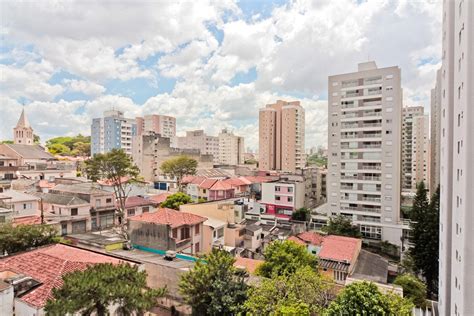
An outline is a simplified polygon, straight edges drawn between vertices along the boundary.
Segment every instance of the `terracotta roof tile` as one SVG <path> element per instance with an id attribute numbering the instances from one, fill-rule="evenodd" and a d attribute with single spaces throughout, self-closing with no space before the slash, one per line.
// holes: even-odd
<path id="1" fill-rule="evenodd" d="M 167 199 L 167 197 L 171 195 L 171 193 L 162 193 L 160 194 L 151 196 L 150 199 L 159 204 L 163 202 Z"/>
<path id="2" fill-rule="evenodd" d="M 249 273 L 253 274 L 258 266 L 262 264 L 264 262 L 263 260 L 259 260 L 247 258 L 237 257 L 235 262 L 234 265 L 236 267 L 244 267 Z"/>
<path id="3" fill-rule="evenodd" d="M 324 237 L 322 244 L 321 250 L 319 253 L 319 257 L 322 259 L 337 261 L 352 261 L 356 255 L 361 246 L 361 239 L 333 235 L 329 235 Z"/>
<path id="4" fill-rule="evenodd" d="M 143 206 L 147 206 L 151 205 L 153 206 L 157 206 L 158 203 L 150 198 L 146 198 L 139 196 L 133 196 L 127 198 L 125 205 L 126 208 L 132 207 Z"/>
<path id="5" fill-rule="evenodd" d="M 325 237 L 315 232 L 304 232 L 300 234 L 299 233 L 298 238 L 301 240 L 312 245 L 320 246 L 322 243 Z"/>
<path id="6" fill-rule="evenodd" d="M 209 190 L 214 190 L 212 191 L 221 190 L 231 190 L 232 188 L 232 186 L 224 180 L 217 180 Z"/>
<path id="7" fill-rule="evenodd" d="M 291 236 L 288 238 L 286 239 L 294 242 L 300 245 L 302 245 L 306 246 L 306 243 L 302 240 L 295 236 Z"/>
<path id="8" fill-rule="evenodd" d="M 157 212 L 151 213 L 145 213 L 127 218 L 132 221 L 137 221 L 146 222 L 164 225 L 168 225 L 172 228 L 179 227 L 185 225 L 194 225 L 198 224 L 207 220 L 207 218 L 203 217 L 193 214 L 179 211 L 167 208 L 160 208 Z"/>
<path id="9" fill-rule="evenodd" d="M 205 189 L 209 189 L 213 186 L 216 181 L 217 183 L 217 180 L 215 179 L 207 179 L 203 181 L 199 186 L 200 188 Z"/>
<path id="10" fill-rule="evenodd" d="M 46 302 L 51 296 L 51 289 L 62 286 L 62 276 L 67 273 L 78 270 L 84 270 L 91 265 L 101 263 L 110 263 L 117 264 L 127 262 L 107 255 L 98 253 L 61 244 L 55 244 L 19 254 L 10 256 L 0 259 L 0 271 L 8 271 L 29 276 L 42 283 L 40 285 L 24 295 L 19 299 L 29 304 L 39 308 L 44 306 Z"/>

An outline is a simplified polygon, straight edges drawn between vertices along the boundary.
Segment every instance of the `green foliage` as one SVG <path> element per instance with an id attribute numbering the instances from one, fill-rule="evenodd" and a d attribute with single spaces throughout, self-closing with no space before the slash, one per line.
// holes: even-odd
<path id="1" fill-rule="evenodd" d="M 199 197 L 197 202 L 199 203 L 203 203 L 207 202 L 207 200 L 203 198 L 200 197 L 200 199 Z"/>
<path id="2" fill-rule="evenodd" d="M 46 146 L 49 152 L 53 154 L 63 155 L 86 156 L 90 156 L 90 146 L 91 140 L 90 136 L 84 136 L 79 134 L 76 136 L 70 137 L 66 136 L 62 137 L 58 137 L 50 139 L 46 142 Z"/>
<path id="3" fill-rule="evenodd" d="M 310 217 L 310 210 L 306 208 L 302 207 L 304 208 L 299 208 L 299 209 L 292 213 L 292 218 L 293 220 L 302 221 L 309 221 Z"/>
<path id="4" fill-rule="evenodd" d="M 6 253 L 10 254 L 53 243 L 57 242 L 56 236 L 57 232 L 54 227 L 47 225 L 20 225 L 15 227 L 10 224 L 2 224 L 0 227 L 0 254 Z"/>
<path id="5" fill-rule="evenodd" d="M 112 304 L 117 304 L 118 308 L 119 314 L 124 315 L 140 314 L 152 308 L 156 303 L 157 298 L 165 295 L 167 289 L 151 289 L 147 286 L 146 281 L 147 274 L 143 271 L 139 272 L 137 266 L 131 266 L 127 264 L 114 265 L 109 263 L 93 265 L 83 271 L 78 270 L 67 274 L 63 276 L 63 284 L 61 288 L 56 288 L 52 290 L 53 299 L 49 299 L 46 304 L 45 309 L 47 315 L 62 315 L 79 313 L 83 315 L 89 315 L 95 313 L 98 315 L 108 315 L 108 307 Z"/>
<path id="6" fill-rule="evenodd" d="M 426 298 L 427 292 L 426 285 L 415 276 L 408 274 L 398 275 L 394 282 L 394 284 L 401 286 L 403 289 L 403 293 L 405 298 L 411 299 L 414 304 L 418 307 L 425 308 L 426 306 Z"/>
<path id="7" fill-rule="evenodd" d="M 196 170 L 198 163 L 196 160 L 184 155 L 169 159 L 163 162 L 160 168 L 163 173 L 171 177 L 176 177 L 179 191 L 182 191 L 181 181 L 184 176 L 188 175 L 192 175 L 196 174 Z"/>
<path id="8" fill-rule="evenodd" d="M 14 141 L 10 140 L 2 140 L 4 141 L 0 141 L 0 144 L 14 144 Z"/>
<path id="9" fill-rule="evenodd" d="M 324 314 L 328 316 L 353 315 L 411 315 L 411 312 L 413 305 L 410 300 L 405 299 L 395 294 L 382 294 L 374 283 L 363 281 L 365 282 L 355 282 L 345 287 L 331 304 Z"/>
<path id="10" fill-rule="evenodd" d="M 138 180 L 139 170 L 137 166 L 133 163 L 131 158 L 121 149 L 114 149 L 109 152 L 104 154 L 98 154 L 85 162 L 84 170 L 88 177 L 94 181 L 103 180 L 109 181 L 112 185 L 118 204 L 117 212 L 119 217 L 120 228 L 120 232 L 123 238 L 128 239 L 128 234 L 123 220 L 125 212 L 125 203 L 131 189 L 130 184 Z"/>
<path id="11" fill-rule="evenodd" d="M 40 144 L 40 136 L 35 134 L 33 135 L 34 139 L 34 143 L 36 144 Z"/>
<path id="12" fill-rule="evenodd" d="M 179 210 L 180 205 L 191 203 L 192 203 L 192 201 L 191 197 L 186 194 L 181 192 L 177 192 L 167 197 L 165 201 L 161 203 L 161 207 L 171 208 L 172 209 Z"/>
<path id="13" fill-rule="evenodd" d="M 248 159 L 244 161 L 244 164 L 248 164 L 253 165 L 258 164 L 258 161 L 254 159 Z"/>
<path id="14" fill-rule="evenodd" d="M 256 273 L 261 276 L 269 278 L 275 276 L 281 276 L 293 274 L 297 269 L 308 266 L 315 270 L 317 269 L 317 258 L 308 252 L 305 246 L 297 244 L 292 241 L 286 240 L 284 241 L 275 241 L 268 245 L 264 252 L 265 262 L 258 267 Z"/>
<path id="15" fill-rule="evenodd" d="M 328 304 L 333 295 L 333 287 L 331 282 L 323 277 L 310 266 L 299 267 L 293 274 L 277 276 L 275 275 L 271 278 L 265 278 L 257 285 L 249 289 L 248 295 L 249 297 L 245 304 L 246 310 L 253 315 L 302 315 L 319 314 Z M 299 310 L 302 313 L 291 313 Z"/>
<path id="16" fill-rule="evenodd" d="M 334 217 L 330 218 L 328 225 L 323 227 L 322 230 L 326 232 L 327 234 L 332 235 L 338 235 L 358 238 L 362 237 L 359 229 L 356 225 L 352 225 L 351 221 L 343 216 L 339 215 Z"/>
<path id="17" fill-rule="evenodd" d="M 433 195 L 431 199 L 431 203 L 428 202 L 427 191 L 422 181 L 417 187 L 417 192 L 414 200 L 412 212 L 412 224 L 411 222 L 412 236 L 411 241 L 414 247 L 410 250 L 410 254 L 413 259 L 414 267 L 416 273 L 421 273 L 426 282 L 428 293 L 430 295 L 435 295 L 438 291 L 438 260 L 432 260 L 439 257 L 439 187 Z"/>
<path id="18" fill-rule="evenodd" d="M 245 282 L 247 275 L 245 271 L 235 268 L 234 265 L 235 260 L 230 254 L 223 250 L 213 249 L 212 252 L 204 257 L 205 261 L 199 261 L 195 264 L 194 268 L 183 275 L 179 284 L 180 291 L 184 298 L 185 302 L 193 307 L 193 314 L 198 315 L 234 315 L 243 312 L 243 304 L 247 298 L 247 286 Z"/>
<path id="19" fill-rule="evenodd" d="M 314 155 L 310 155 L 307 159 L 307 164 L 310 165 L 315 165 L 319 167 L 327 167 L 327 158 L 322 156 L 318 154 L 312 154 Z"/>

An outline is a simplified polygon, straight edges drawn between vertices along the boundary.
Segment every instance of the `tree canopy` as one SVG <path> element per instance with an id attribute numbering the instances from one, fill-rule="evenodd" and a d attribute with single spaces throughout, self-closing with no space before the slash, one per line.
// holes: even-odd
<path id="1" fill-rule="evenodd" d="M 289 275 L 294 273 L 297 269 L 308 266 L 315 270 L 317 269 L 317 258 L 313 255 L 309 253 L 305 247 L 289 240 L 281 241 L 277 240 L 268 245 L 264 252 L 265 261 L 258 267 L 256 271 L 258 275 L 269 278 L 275 276 Z"/>
<path id="2" fill-rule="evenodd" d="M 359 228 L 355 225 L 353 225 L 350 219 L 348 219 L 341 215 L 329 218 L 328 225 L 323 227 L 322 230 L 326 232 L 327 234 L 332 235 L 336 235 L 352 237 L 360 238 L 361 234 Z"/>
<path id="3" fill-rule="evenodd" d="M 292 217 L 290 217 L 294 220 L 301 221 L 309 221 L 310 217 L 310 210 L 306 208 L 303 207 L 298 209 L 292 213 Z"/>
<path id="4" fill-rule="evenodd" d="M 330 300 L 334 295 L 331 281 L 322 276 L 310 266 L 299 267 L 293 274 L 277 276 L 275 275 L 271 278 L 263 278 L 260 283 L 249 289 L 248 295 L 249 297 L 245 304 L 246 310 L 252 315 L 309 315 L 320 314 L 324 308 L 328 305 Z M 298 311 L 297 314 L 290 313 Z"/>
<path id="5" fill-rule="evenodd" d="M 49 152 L 56 155 L 62 155 L 85 156 L 90 156 L 90 149 L 91 137 L 79 134 L 76 136 L 65 136 L 53 138 L 46 141 L 46 146 Z"/>
<path id="6" fill-rule="evenodd" d="M 47 225 L 20 225 L 15 227 L 10 224 L 0 224 L 0 254 L 6 253 L 10 254 L 53 243 L 57 242 L 57 231 L 54 227 Z"/>
<path id="7" fill-rule="evenodd" d="M 131 315 L 135 313 L 142 313 L 155 306 L 157 298 L 165 295 L 166 289 L 152 289 L 147 286 L 146 281 L 146 271 L 139 272 L 138 267 L 125 264 L 114 265 L 109 263 L 92 265 L 84 271 L 79 270 L 69 273 L 63 276 L 63 285 L 59 288 L 53 288 L 52 292 L 53 298 L 48 300 L 46 304 L 45 309 L 47 315 L 62 315 L 79 313 L 83 315 L 88 315 L 95 313 L 100 316 L 109 314 L 108 310 L 111 305 L 117 305 L 118 311 L 120 315 Z"/>
<path id="8" fill-rule="evenodd" d="M 398 276 L 394 281 L 394 284 L 401 286 L 403 290 L 404 297 L 411 299 L 414 304 L 418 307 L 425 308 L 426 306 L 426 298 L 427 292 L 426 285 L 420 280 L 416 276 L 409 274 L 403 274 Z"/>
<path id="9" fill-rule="evenodd" d="M 196 169 L 199 163 L 194 159 L 184 155 L 182 155 L 177 157 L 169 159 L 163 162 L 160 167 L 161 171 L 166 175 L 176 178 L 179 191 L 182 191 L 182 185 L 181 187 L 182 178 L 187 175 L 192 175 L 196 174 Z"/>
<path id="10" fill-rule="evenodd" d="M 167 197 L 165 201 L 161 203 L 161 207 L 171 208 L 172 209 L 179 210 L 179 206 L 185 204 L 191 203 L 192 201 L 191 197 L 186 194 L 181 192 L 177 192 Z"/>
<path id="11" fill-rule="evenodd" d="M 395 294 L 382 294 L 374 283 L 365 281 L 352 283 L 346 286 L 324 312 L 324 315 L 329 316 L 352 315 L 397 315 L 406 316 L 411 315 L 413 306 L 414 306 L 412 302 Z"/>
<path id="12" fill-rule="evenodd" d="M 112 185 L 118 205 L 117 211 L 119 218 L 119 226 L 121 235 L 128 240 L 128 234 L 126 230 L 124 220 L 126 200 L 130 192 L 131 188 L 130 184 L 138 180 L 139 174 L 139 170 L 130 157 L 121 149 L 114 149 L 107 153 L 94 155 L 91 159 L 85 161 L 85 167 L 84 169 L 88 177 L 94 181 L 102 180 L 106 180 Z"/>
<path id="13" fill-rule="evenodd" d="M 217 249 L 213 249 L 210 254 L 206 255 L 202 260 L 198 261 L 192 269 L 183 275 L 179 284 L 180 291 L 183 295 L 185 302 L 193 307 L 193 314 L 198 315 L 235 315 L 243 311 L 243 304 L 247 298 L 247 286 L 245 281 L 247 277 L 247 272 L 234 267 L 235 260 L 230 254 L 223 250 Z"/>

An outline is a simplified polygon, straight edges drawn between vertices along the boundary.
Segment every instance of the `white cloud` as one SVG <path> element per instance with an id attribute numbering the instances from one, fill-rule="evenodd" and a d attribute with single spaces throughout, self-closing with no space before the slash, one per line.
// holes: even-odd
<path id="1" fill-rule="evenodd" d="M 67 87 L 69 91 L 80 92 L 90 96 L 96 96 L 100 95 L 105 92 L 106 88 L 101 85 L 89 81 L 70 79 L 66 79 L 63 81 Z"/>

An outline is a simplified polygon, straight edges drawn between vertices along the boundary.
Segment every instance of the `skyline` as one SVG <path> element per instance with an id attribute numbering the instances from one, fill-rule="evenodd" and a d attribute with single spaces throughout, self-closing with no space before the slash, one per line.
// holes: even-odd
<path id="1" fill-rule="evenodd" d="M 215 136 L 221 128 L 227 127 L 245 138 L 246 147 L 258 148 L 258 109 L 279 99 L 300 101 L 306 112 L 306 148 L 327 144 L 327 81 L 329 75 L 355 71 L 355 65 L 368 59 L 375 60 L 380 67 L 401 66 L 405 105 L 423 105 L 429 113 L 430 89 L 434 86 L 435 74 L 440 65 L 441 45 L 441 1 L 416 2 L 408 1 L 317 1 L 272 2 L 206 3 L 177 5 L 160 3 L 161 8 L 121 4 L 62 3 L 54 5 L 2 3 L 0 70 L 0 96 L 4 113 L 0 130 L 0 139 L 12 139 L 12 130 L 24 104 L 32 124 L 43 141 L 54 136 L 82 133 L 89 135 L 92 118 L 101 116 L 103 111 L 112 107 L 125 111 L 126 116 L 133 117 L 151 113 L 176 116 L 178 135 L 190 129 L 202 129 Z"/>

